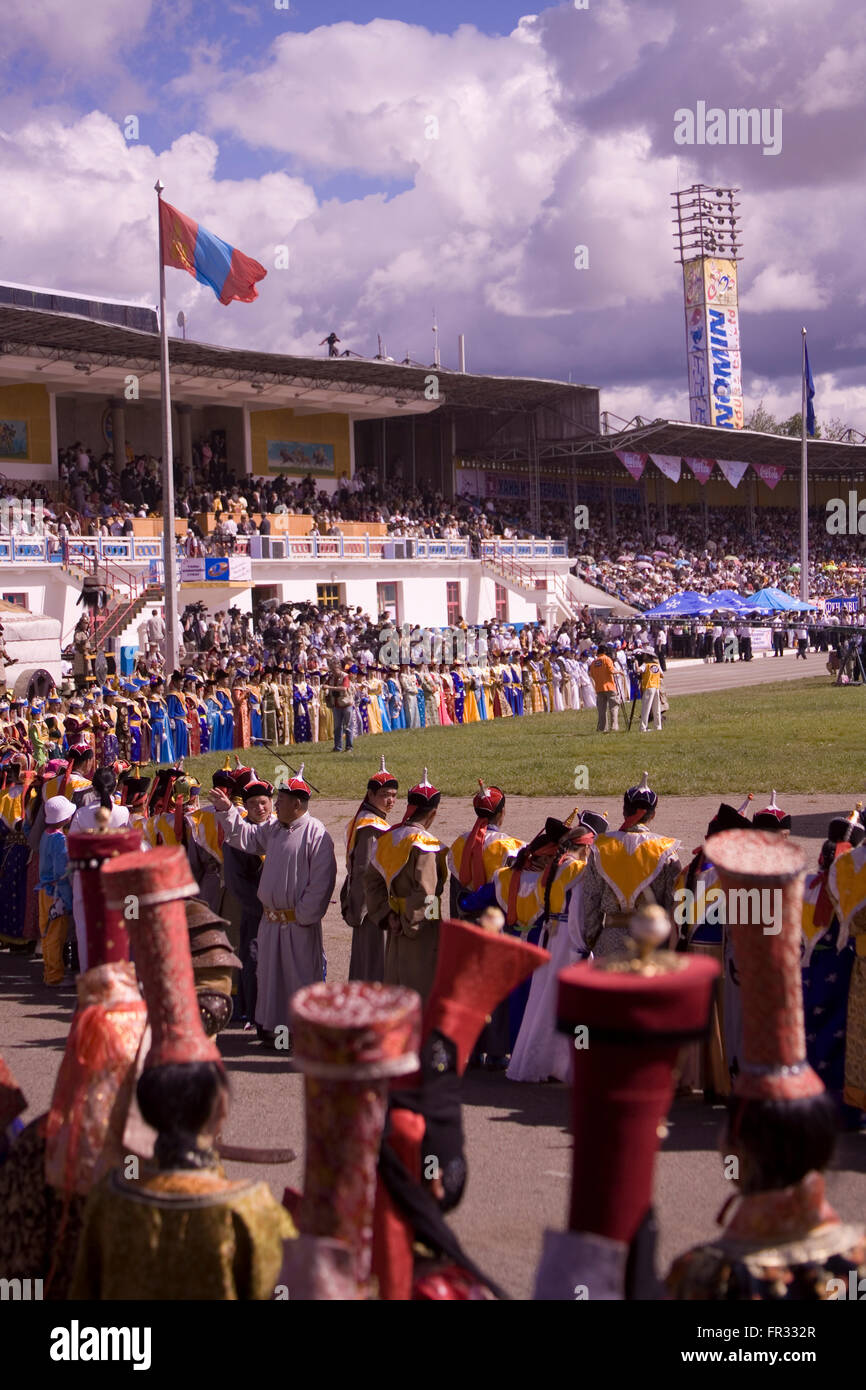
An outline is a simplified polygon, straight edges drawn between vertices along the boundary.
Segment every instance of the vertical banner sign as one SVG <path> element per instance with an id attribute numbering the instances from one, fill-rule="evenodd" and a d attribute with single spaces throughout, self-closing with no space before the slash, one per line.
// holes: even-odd
<path id="1" fill-rule="evenodd" d="M 737 264 L 734 260 L 706 257 L 699 257 L 684 263 L 683 268 L 690 411 L 690 422 L 732 429 L 743 428 L 742 375 L 738 310 Z"/>

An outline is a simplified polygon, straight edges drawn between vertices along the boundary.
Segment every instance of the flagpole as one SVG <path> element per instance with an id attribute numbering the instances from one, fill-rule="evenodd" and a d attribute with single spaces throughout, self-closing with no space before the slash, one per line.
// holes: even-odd
<path id="1" fill-rule="evenodd" d="M 173 451 L 168 338 L 166 312 L 165 261 L 163 250 L 161 197 L 164 185 L 159 178 L 155 185 L 159 234 L 159 312 L 161 347 L 160 358 L 160 371 L 162 427 L 163 570 L 165 613 L 165 642 L 164 649 L 165 677 L 167 682 L 177 663 L 180 644 L 180 629 L 178 609 L 179 588 L 178 584 L 173 473 Z"/>
<path id="2" fill-rule="evenodd" d="M 809 589 L 808 512 L 808 477 L 807 410 L 806 355 L 806 330 L 803 326 L 802 331 L 801 376 L 802 380 L 801 419 L 801 457 L 800 538 L 801 544 L 800 597 L 803 602 L 809 602 Z"/>

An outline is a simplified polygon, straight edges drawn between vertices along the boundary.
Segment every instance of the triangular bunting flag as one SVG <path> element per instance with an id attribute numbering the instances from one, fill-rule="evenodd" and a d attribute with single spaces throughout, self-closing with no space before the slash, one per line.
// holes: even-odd
<path id="1" fill-rule="evenodd" d="M 639 452 L 624 451 L 616 450 L 617 456 L 634 479 L 636 481 L 640 481 L 648 460 L 648 456 Z"/>
<path id="2" fill-rule="evenodd" d="M 774 489 L 784 475 L 785 469 L 783 465 L 765 464 L 756 464 L 752 466 L 758 476 L 770 489 Z"/>
<path id="3" fill-rule="evenodd" d="M 738 487 L 749 465 L 747 462 L 716 459 L 715 461 L 730 485 L 735 488 Z"/>
<path id="4" fill-rule="evenodd" d="M 657 454 L 650 454 L 650 458 L 663 474 L 666 477 L 675 483 L 679 482 L 681 475 L 681 463 L 680 456 L 673 456 Z"/>
<path id="5" fill-rule="evenodd" d="M 686 457 L 684 461 L 692 473 L 694 477 L 701 485 L 705 485 L 711 475 L 714 465 L 715 460 L 700 458 Z"/>

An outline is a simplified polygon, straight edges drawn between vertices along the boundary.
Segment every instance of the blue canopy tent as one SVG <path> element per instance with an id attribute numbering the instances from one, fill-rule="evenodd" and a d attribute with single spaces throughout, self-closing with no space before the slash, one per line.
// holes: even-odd
<path id="1" fill-rule="evenodd" d="M 804 611 L 816 611 L 816 605 L 797 599 L 775 587 L 767 587 L 744 599 L 744 604 L 750 611 L 781 612 Z"/>
<path id="2" fill-rule="evenodd" d="M 734 591 L 726 590 L 719 590 L 707 596 L 707 601 L 714 610 L 730 612 L 738 615 L 749 611 L 749 605 L 742 597 Z"/>
<path id="3" fill-rule="evenodd" d="M 643 617 L 651 620 L 661 618 L 699 616 L 709 615 L 713 611 L 713 607 L 706 597 L 694 591 L 684 591 L 678 594 L 671 595 L 655 608 L 644 612 Z"/>

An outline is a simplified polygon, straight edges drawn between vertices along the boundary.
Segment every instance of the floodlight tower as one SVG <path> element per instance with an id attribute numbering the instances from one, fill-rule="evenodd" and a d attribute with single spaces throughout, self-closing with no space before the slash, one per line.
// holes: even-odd
<path id="1" fill-rule="evenodd" d="M 739 328 L 737 263 L 740 259 L 736 188 L 723 189 L 698 184 L 674 194 L 675 232 L 683 275 L 690 408 L 690 419 L 694 423 L 737 429 L 743 426 L 742 377 Z"/>

